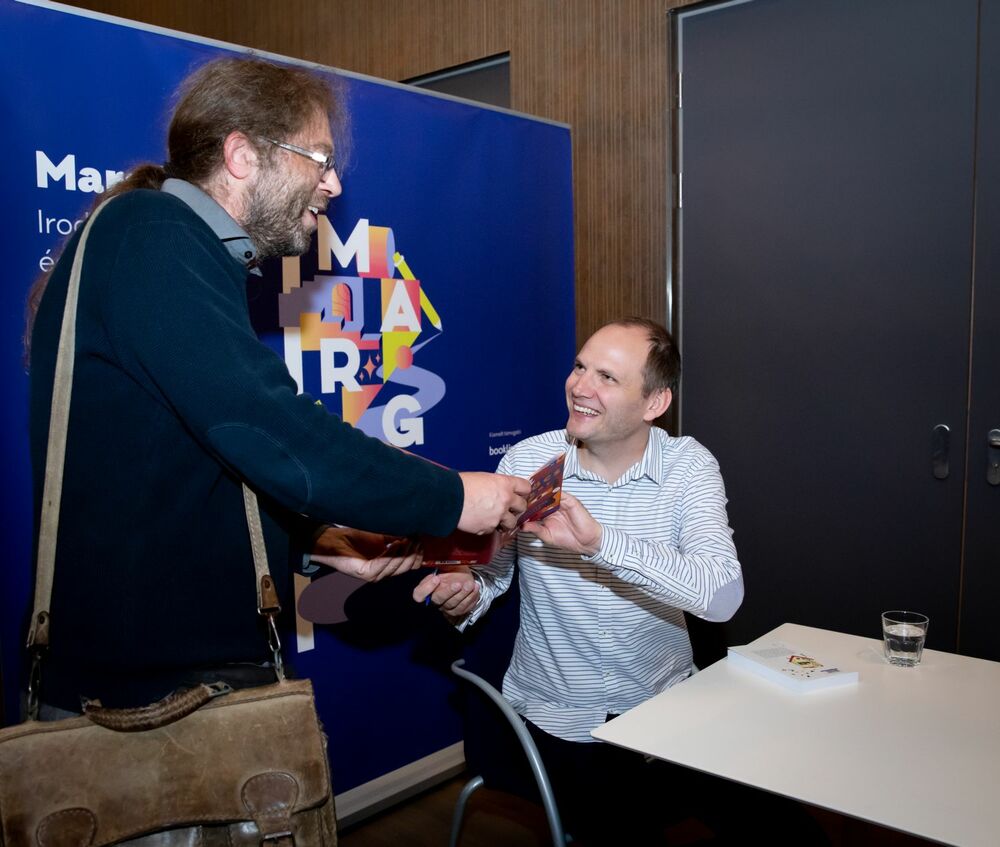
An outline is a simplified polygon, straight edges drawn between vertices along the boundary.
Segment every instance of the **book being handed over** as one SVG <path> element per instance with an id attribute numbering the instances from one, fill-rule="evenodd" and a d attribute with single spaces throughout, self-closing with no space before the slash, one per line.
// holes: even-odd
<path id="1" fill-rule="evenodd" d="M 795 649 L 779 642 L 772 642 L 731 647 L 728 650 L 728 660 L 731 664 L 753 672 L 788 689 L 802 692 L 856 683 L 858 679 L 857 671 L 844 670 L 821 659 L 816 658 L 809 652 Z"/>
<path id="2" fill-rule="evenodd" d="M 483 535 L 478 535 L 457 530 L 443 538 L 421 535 L 419 539 L 424 553 L 424 566 L 434 567 L 445 565 L 473 565 L 489 563 L 498 550 L 510 542 L 525 523 L 541 520 L 558 510 L 560 505 L 565 453 L 561 453 L 535 472 L 530 478 L 531 488 L 525 512 L 519 517 L 516 526 L 509 530 L 499 530 Z"/>

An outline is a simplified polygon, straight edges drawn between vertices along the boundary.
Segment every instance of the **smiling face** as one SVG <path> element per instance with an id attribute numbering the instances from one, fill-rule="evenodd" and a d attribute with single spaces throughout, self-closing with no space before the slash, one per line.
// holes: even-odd
<path id="1" fill-rule="evenodd" d="M 300 255 L 308 250 L 312 233 L 317 229 L 317 215 L 325 211 L 330 200 L 341 193 L 341 185 L 334 169 L 323 173 L 318 165 L 306 156 L 281 148 L 275 148 L 269 160 L 262 160 L 254 182 L 249 191 L 243 226 L 254 242 L 262 257 Z M 301 132 L 286 141 L 303 148 L 324 153 L 332 153 L 332 139 L 326 115 L 316 115 Z"/>
<path id="2" fill-rule="evenodd" d="M 604 327 L 590 337 L 578 354 L 572 371 L 566 382 L 566 395 L 569 417 L 566 428 L 569 434 L 579 440 L 591 452 L 641 453 L 645 448 L 650 424 L 669 407 L 671 392 L 665 389 L 643 396 L 643 371 L 650 348 L 647 332 L 640 328 L 612 324 Z"/>

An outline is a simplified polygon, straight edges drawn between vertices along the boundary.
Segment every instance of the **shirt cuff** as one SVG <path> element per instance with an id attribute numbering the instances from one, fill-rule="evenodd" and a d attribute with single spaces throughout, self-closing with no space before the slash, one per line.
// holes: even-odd
<path id="1" fill-rule="evenodd" d="M 470 569 L 470 572 L 477 585 L 479 593 L 479 598 L 475 607 L 467 613 L 465 617 L 454 626 L 462 633 L 469 626 L 475 623 L 484 612 L 486 607 L 484 604 L 485 596 L 485 583 L 481 575 L 474 569 Z"/>
<path id="2" fill-rule="evenodd" d="M 602 531 L 601 544 L 599 550 L 594 554 L 582 557 L 586 561 L 604 564 L 612 568 L 620 566 L 624 560 L 628 550 L 628 533 L 601 523 Z"/>

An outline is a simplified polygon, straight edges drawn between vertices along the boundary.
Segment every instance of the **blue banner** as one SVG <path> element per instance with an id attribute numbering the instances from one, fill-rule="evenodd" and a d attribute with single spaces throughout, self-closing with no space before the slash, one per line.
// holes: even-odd
<path id="1" fill-rule="evenodd" d="M 510 443 L 566 422 L 562 385 L 575 353 L 570 135 L 562 126 L 342 73 L 353 124 L 353 151 L 342 197 L 332 203 L 306 256 L 272 262 L 248 291 L 255 324 L 305 391 L 369 434 L 454 468 L 492 470 Z M 53 263 L 64 237 L 81 224 L 95 197 L 140 161 L 164 161 L 164 142 L 174 88 L 194 67 L 235 48 L 53 7 L 0 0 L 0 113 L 4 115 L 2 197 L 6 267 L 0 335 L 0 392 L 7 398 L 2 433 L 7 482 L 2 487 L 7 553 L 0 577 L 0 645 L 8 720 L 17 716 L 24 629 L 31 591 L 31 488 L 27 441 L 27 382 L 22 350 L 25 295 L 33 280 Z M 324 626 L 301 619 L 285 641 L 293 664 L 316 685 L 321 716 L 328 732 L 338 794 L 449 745 L 461 736 L 447 669 L 458 641 L 432 610 L 413 606 L 406 577 L 369 587 L 325 570 L 296 576 L 297 593 L 324 579 L 334 612 Z"/>

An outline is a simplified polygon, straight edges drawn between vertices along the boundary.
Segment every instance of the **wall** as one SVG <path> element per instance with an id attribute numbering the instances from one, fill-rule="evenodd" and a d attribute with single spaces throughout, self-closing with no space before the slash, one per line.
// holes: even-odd
<path id="1" fill-rule="evenodd" d="M 76 0 L 73 5 L 393 80 L 400 80 L 498 53 L 510 52 L 512 109 L 571 124 L 573 136 L 578 339 L 583 339 L 605 320 L 631 313 L 667 320 L 669 278 L 669 55 L 667 11 L 685 0 L 331 0 L 212 0 Z"/>

